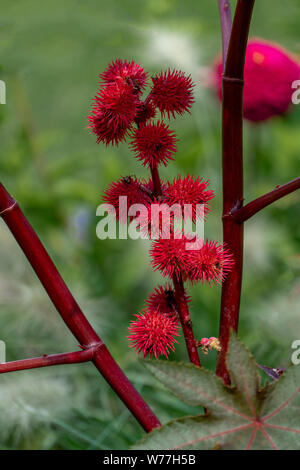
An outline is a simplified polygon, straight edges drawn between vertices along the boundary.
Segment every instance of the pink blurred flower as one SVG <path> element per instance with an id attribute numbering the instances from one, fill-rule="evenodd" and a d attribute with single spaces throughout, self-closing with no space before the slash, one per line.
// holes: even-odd
<path id="1" fill-rule="evenodd" d="M 253 39 L 248 42 L 245 65 L 244 113 L 244 117 L 251 121 L 257 122 L 266 120 L 274 116 L 284 114 L 289 108 L 293 91 L 292 87 L 292 83 L 296 80 L 300 79 L 300 62 L 286 50 L 278 44 L 259 39 Z M 214 67 L 214 80 L 218 95 L 221 100 L 222 96 L 222 61 L 219 59 Z"/>

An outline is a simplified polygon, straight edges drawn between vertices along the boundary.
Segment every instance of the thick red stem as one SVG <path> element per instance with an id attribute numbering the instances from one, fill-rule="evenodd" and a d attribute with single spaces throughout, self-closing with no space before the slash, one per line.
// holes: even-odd
<path id="1" fill-rule="evenodd" d="M 93 358 L 93 363 L 145 430 L 149 432 L 154 428 L 160 426 L 160 422 L 130 382 L 112 357 L 104 344 L 86 318 L 69 290 L 41 242 L 16 202 L 8 193 L 2 184 L 0 184 L 0 214 L 17 241 L 41 282 L 50 298 L 66 324 L 78 341 L 86 348 L 98 345 Z"/>
<path id="2" fill-rule="evenodd" d="M 188 305 L 186 299 L 184 287 L 182 277 L 178 280 L 174 275 L 173 280 L 175 294 L 175 298 L 178 309 L 179 316 L 183 332 L 190 361 L 197 366 L 201 366 L 195 339 L 194 337 L 192 325 L 192 319 L 191 321 Z M 161 185 L 160 178 L 157 166 L 153 167 L 155 168 L 151 168 L 151 174 L 153 183 L 154 193 L 155 196 L 159 196 L 162 195 L 162 190 Z"/>
<path id="3" fill-rule="evenodd" d="M 234 219 L 241 223 L 246 221 L 264 208 L 276 201 L 300 188 L 300 177 L 299 177 L 283 185 L 277 187 L 273 190 L 258 198 L 252 201 L 239 209 L 233 211 L 232 215 Z"/>
<path id="4" fill-rule="evenodd" d="M 154 168 L 151 167 L 151 173 L 153 184 L 153 191 L 155 197 L 160 196 L 162 195 L 162 191 L 160 178 L 157 166 L 152 167 Z"/>
<path id="5" fill-rule="evenodd" d="M 57 354 L 51 355 L 45 355 L 41 357 L 20 360 L 3 363 L 0 364 L 0 374 L 5 373 L 23 370 L 45 367 L 53 366 L 58 365 L 80 363 L 91 361 L 93 357 L 96 347 L 92 347 L 85 350 L 68 353 Z"/>
<path id="6" fill-rule="evenodd" d="M 232 20 L 230 4 L 229 0 L 218 0 L 219 11 L 220 13 L 220 18 L 222 38 L 222 46 L 223 66 L 223 70 L 225 70 L 226 61 L 228 50 L 229 43 L 231 32 L 232 24 Z"/>
<path id="7" fill-rule="evenodd" d="M 190 315 L 185 293 L 182 277 L 178 279 L 174 275 L 173 280 L 175 294 L 175 298 L 178 310 L 180 320 L 184 336 L 189 357 L 190 361 L 194 364 L 201 367 L 196 341 L 194 337 L 192 325 L 192 321 Z"/>
<path id="8" fill-rule="evenodd" d="M 222 288 L 220 323 L 220 331 L 219 335 L 222 349 L 218 356 L 217 373 L 228 384 L 230 380 L 225 361 L 231 328 L 237 331 L 238 327 L 240 301 L 242 278 L 243 252 L 243 224 L 239 223 L 230 216 L 231 212 L 241 207 L 243 203 L 243 99 L 244 65 L 249 28 L 254 4 L 254 0 L 239 0 L 237 4 L 228 51 L 225 70 L 223 78 L 223 239 L 234 256 L 235 264 L 233 269 L 224 282 Z"/>

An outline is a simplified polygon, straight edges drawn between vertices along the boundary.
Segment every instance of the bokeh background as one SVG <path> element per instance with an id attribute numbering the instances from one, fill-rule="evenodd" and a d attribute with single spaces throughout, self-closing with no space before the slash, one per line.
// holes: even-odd
<path id="1" fill-rule="evenodd" d="M 17 199 L 51 254 L 63 276 L 88 317 L 135 385 L 163 421 L 194 412 L 166 392 L 138 362 L 136 354 L 128 348 L 127 331 L 130 318 L 142 308 L 144 298 L 162 278 L 150 268 L 147 241 L 99 241 L 96 237 L 96 209 L 101 200 L 101 193 L 112 180 L 134 173 L 142 177 L 147 173 L 131 155 L 125 143 L 116 148 L 99 146 L 86 129 L 86 116 L 97 88 L 98 75 L 112 59 L 119 57 L 139 61 L 152 73 L 167 67 L 177 67 L 191 74 L 197 85 L 193 112 L 170 123 L 180 138 L 176 161 L 162 171 L 164 178 L 189 173 L 209 178 L 216 194 L 206 226 L 206 236 L 221 241 L 221 158 L 220 107 L 212 91 L 204 85 L 208 68 L 220 50 L 220 38 L 217 2 L 210 0 L 110 0 L 55 0 L 40 2 L 36 0 L 1 1 L 0 26 L 0 77 L 7 84 L 7 105 L 0 105 L 1 180 Z M 2 375 L 0 379 L 0 449 L 126 449 L 144 433 L 92 365 L 82 364 Z M 260 363 L 274 367 L 286 365 L 290 361 L 292 341 L 300 338 L 299 311 L 300 281 L 299 194 L 293 194 L 270 207 L 247 223 L 245 237 L 245 262 L 240 335 Z M 7 343 L 7 360 L 66 351 L 78 348 L 76 342 L 60 319 L 5 225 L 0 223 L 0 338 Z M 289 115 L 258 125 L 245 124 L 245 197 L 249 200 L 299 175 L 300 165 L 300 106 L 293 106 Z M 260 0 L 255 7 L 251 34 L 278 42 L 300 56 L 300 1 Z M 194 325 L 198 337 L 217 336 L 220 298 L 220 287 L 196 287 L 191 289 Z M 214 352 L 202 358 L 206 368 L 214 368 L 216 356 Z M 186 360 L 186 354 L 181 343 L 171 359 Z"/>

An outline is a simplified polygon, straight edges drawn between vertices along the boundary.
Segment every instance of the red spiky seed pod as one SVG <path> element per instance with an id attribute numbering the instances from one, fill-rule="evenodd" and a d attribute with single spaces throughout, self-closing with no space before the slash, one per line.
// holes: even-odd
<path id="1" fill-rule="evenodd" d="M 155 288 L 149 295 L 146 300 L 147 307 L 149 311 L 156 311 L 162 314 L 171 315 L 176 315 L 177 309 L 176 300 L 175 302 L 174 292 L 170 284 L 166 284 L 165 286 L 160 285 Z"/>
<path id="2" fill-rule="evenodd" d="M 101 80 L 106 83 L 111 83 L 122 80 L 129 84 L 133 85 L 134 91 L 139 92 L 145 89 L 147 83 L 148 75 L 140 64 L 130 61 L 118 59 L 108 65 L 106 69 L 100 76 Z"/>
<path id="3" fill-rule="evenodd" d="M 158 200 L 154 200 L 151 204 L 147 204 L 146 209 L 139 217 L 139 227 L 145 238 L 153 239 L 166 238 L 170 238 L 172 232 L 174 228 L 174 214 L 170 210 L 169 206 L 163 202 Z"/>
<path id="4" fill-rule="evenodd" d="M 151 93 L 151 99 L 155 106 L 161 111 L 162 115 L 166 114 L 170 119 L 170 114 L 174 117 L 176 113 L 181 114 L 189 110 L 194 102 L 193 93 L 193 89 L 194 85 L 190 76 L 185 75 L 183 72 L 170 69 L 153 77 L 152 76 L 153 87 Z"/>
<path id="5" fill-rule="evenodd" d="M 133 87 L 123 82 L 118 82 L 110 84 L 101 89 L 96 98 L 96 102 L 99 103 L 101 110 L 111 113 L 112 118 L 114 118 L 113 125 L 117 126 L 122 125 L 129 127 L 134 120 L 136 115 L 139 102 L 137 97 L 133 92 Z"/>
<path id="6" fill-rule="evenodd" d="M 164 201 L 170 205 L 177 204 L 181 205 L 183 211 L 185 203 L 191 205 L 191 212 L 185 211 L 185 217 L 192 217 L 194 223 L 197 217 L 203 219 L 210 209 L 206 203 L 214 197 L 214 192 L 207 189 L 209 185 L 209 181 L 205 181 L 199 177 L 194 177 L 189 175 L 185 177 L 178 175 L 173 182 L 167 184 Z M 197 213 L 197 205 L 204 205 L 204 210 Z"/>
<path id="7" fill-rule="evenodd" d="M 155 288 L 145 301 L 147 306 L 147 310 L 160 312 L 162 314 L 174 316 L 177 320 L 177 307 L 174 290 L 170 284 L 166 284 L 165 286 L 160 285 Z M 185 291 L 185 301 L 188 302 L 191 300 Z"/>
<path id="8" fill-rule="evenodd" d="M 123 223 L 127 218 L 127 210 L 131 205 L 136 204 L 148 204 L 151 202 L 151 198 L 149 194 L 141 189 L 142 182 L 137 179 L 136 176 L 125 176 L 114 182 L 112 182 L 104 192 L 103 199 L 104 202 L 110 204 L 115 208 L 116 214 L 116 219 L 119 220 L 120 219 Z M 120 210 L 120 202 L 119 198 L 122 196 L 127 196 L 127 209 Z"/>
<path id="9" fill-rule="evenodd" d="M 103 142 L 107 145 L 111 143 L 116 144 L 124 140 L 136 116 L 138 105 L 138 98 L 133 92 L 133 87 L 123 82 L 117 82 L 108 85 L 100 90 L 94 99 L 94 104 L 91 113 L 88 117 L 90 123 L 89 127 L 97 137 L 97 143 Z"/>
<path id="10" fill-rule="evenodd" d="M 129 328 L 130 335 L 128 337 L 130 343 L 130 347 L 136 350 L 137 353 L 142 352 L 144 357 L 148 355 L 151 359 L 152 354 L 157 359 L 162 355 L 168 357 L 169 352 L 175 350 L 175 343 L 179 342 L 174 338 L 179 336 L 179 325 L 174 317 L 167 315 L 163 315 L 157 311 L 151 311 L 145 310 L 136 315 L 135 314 L 136 320 L 132 322 Z"/>
<path id="11" fill-rule="evenodd" d="M 218 284 L 223 282 L 229 272 L 231 271 L 234 264 L 233 256 L 224 244 L 219 244 L 215 241 L 206 241 L 203 245 L 201 249 L 197 251 L 193 251 L 190 258 L 189 277 L 193 282 L 202 281 L 202 284 L 206 282 L 210 284 L 214 283 Z"/>
<path id="12" fill-rule="evenodd" d="M 150 255 L 152 259 L 151 263 L 155 271 L 156 270 L 160 270 L 163 276 L 167 276 L 171 278 L 174 276 L 178 279 L 182 276 L 185 280 L 189 277 L 190 267 L 194 252 L 197 251 L 197 244 L 198 242 L 195 236 L 191 239 L 179 232 L 172 232 L 170 239 L 164 238 L 153 242 L 152 247 L 150 251 Z M 194 244 L 194 249 L 188 249 L 189 244 Z M 198 246 L 201 246 L 201 240 L 199 240 Z"/>
<path id="13" fill-rule="evenodd" d="M 101 111 L 101 109 L 94 108 L 88 118 L 90 125 L 88 126 L 97 137 L 97 143 L 103 142 L 107 145 L 109 144 L 116 145 L 125 140 L 128 131 L 128 127 L 122 127 L 122 125 L 116 126 L 111 124 L 113 119 L 110 113 Z"/>
<path id="14" fill-rule="evenodd" d="M 174 160 L 173 156 L 176 151 L 176 142 L 177 140 L 174 132 L 170 130 L 168 126 L 162 122 L 156 122 L 154 123 L 148 123 L 141 126 L 135 131 L 131 145 L 132 150 L 136 153 L 136 158 L 142 161 L 143 165 L 152 168 L 162 163 L 166 166 L 169 160 Z"/>
<path id="15" fill-rule="evenodd" d="M 152 119 L 156 116 L 156 109 L 152 102 L 146 100 L 145 102 L 141 102 L 138 106 L 137 114 L 136 115 L 135 122 L 140 126 L 144 124 L 148 121 Z"/>

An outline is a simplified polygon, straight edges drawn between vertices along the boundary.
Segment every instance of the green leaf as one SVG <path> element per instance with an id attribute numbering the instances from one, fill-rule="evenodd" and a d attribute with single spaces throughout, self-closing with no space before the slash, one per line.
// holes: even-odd
<path id="1" fill-rule="evenodd" d="M 265 399 L 261 411 L 261 418 L 267 431 L 273 438 L 275 443 L 279 443 L 280 448 L 288 450 L 296 449 L 300 449 L 300 366 L 293 365 L 289 367 L 283 375 L 275 382 L 268 386 Z"/>
<path id="2" fill-rule="evenodd" d="M 249 439 L 249 425 L 245 421 L 228 428 L 224 429 L 224 420 L 215 418 L 211 416 L 196 416 L 183 418 L 169 422 L 158 429 L 149 434 L 133 448 L 137 450 L 145 449 L 150 450 L 194 450 L 219 449 L 236 449 L 245 448 Z"/>
<path id="3" fill-rule="evenodd" d="M 146 366 L 156 377 L 163 384 L 181 400 L 191 405 L 207 408 L 211 412 L 219 417 L 223 415 L 227 416 L 231 414 L 236 417 L 248 412 L 248 405 L 245 406 L 244 397 L 238 393 L 234 393 L 230 388 L 224 386 L 220 378 L 210 371 L 190 364 L 162 361 L 142 361 Z"/>
<path id="4" fill-rule="evenodd" d="M 234 332 L 232 332 L 228 352 L 226 359 L 227 366 L 231 379 L 238 389 L 246 399 L 250 412 L 253 413 L 258 404 L 257 399 L 260 383 L 258 371 L 258 367 L 253 357 L 243 344 L 239 340 Z"/>
<path id="5" fill-rule="evenodd" d="M 183 401 L 196 407 L 204 406 L 207 410 L 207 414 L 199 415 L 199 409 L 195 409 L 196 415 L 172 421 L 153 431 L 133 448 L 138 449 L 160 450 L 183 449 L 195 450 L 214 449 L 265 449 L 300 450 L 300 367 L 292 366 L 275 382 L 260 390 L 258 370 L 255 361 L 249 352 L 233 333 L 231 337 L 227 359 L 228 370 L 235 387 L 230 388 L 224 385 L 213 373 L 192 365 L 163 361 L 144 361 L 147 368 L 173 393 Z"/>

